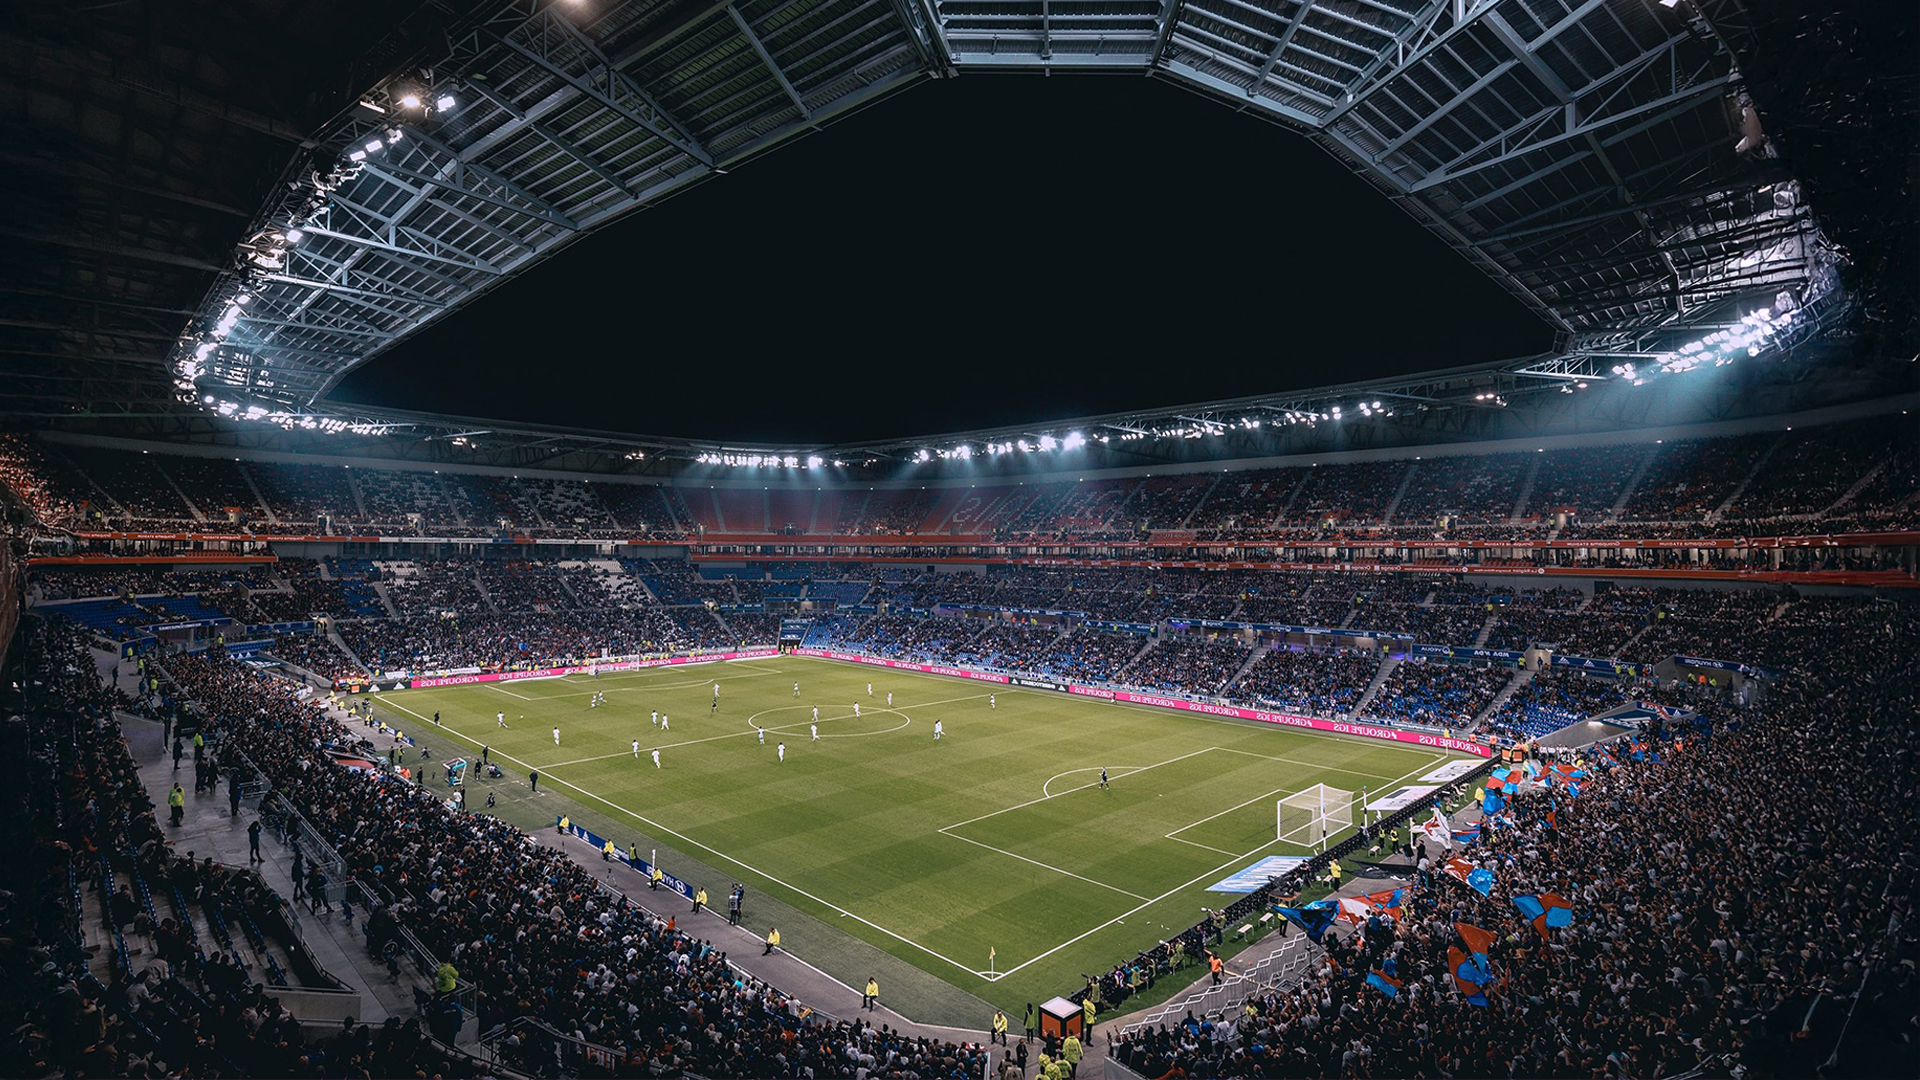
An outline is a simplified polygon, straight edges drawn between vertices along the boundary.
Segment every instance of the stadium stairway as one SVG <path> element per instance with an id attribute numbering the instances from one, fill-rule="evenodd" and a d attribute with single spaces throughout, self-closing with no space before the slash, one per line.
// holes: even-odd
<path id="1" fill-rule="evenodd" d="M 1476 730 L 1499 711 L 1520 689 L 1530 684 L 1535 674 L 1534 670 L 1517 669 L 1513 676 L 1479 713 L 1475 715 L 1463 733 Z"/>
<path id="2" fill-rule="evenodd" d="M 1661 443 L 1657 442 L 1647 450 L 1608 510 L 1607 516 L 1608 520 L 1616 520 L 1627 505 L 1641 481 L 1652 465 L 1661 449 Z"/>
<path id="3" fill-rule="evenodd" d="M 361 670 L 366 671 L 370 670 L 364 662 L 350 647 L 339 633 L 336 626 L 330 621 L 326 632 L 327 640 Z"/>
<path id="4" fill-rule="evenodd" d="M 357 904 L 351 924 L 341 916 L 338 904 L 338 881 L 329 888 L 337 906 L 333 916 L 309 914 L 304 900 L 293 903 L 300 940 L 320 970 L 346 987 L 344 992 L 297 986 L 282 993 L 283 999 L 302 1021 L 335 1023 L 346 1014 L 375 1027 L 391 1016 L 406 1018 L 416 1015 L 412 986 L 426 984 L 424 977 L 411 980 L 407 970 L 397 982 L 390 980 L 384 962 L 368 954 L 363 928 L 366 910 Z M 233 868 L 248 869 L 248 826 L 259 815 L 245 803 L 238 817 L 229 816 L 226 792 L 194 794 L 189 788 L 182 827 L 174 828 L 166 824 L 166 793 L 176 778 L 190 776 L 190 761 L 176 774 L 161 742 L 159 724 L 139 720 L 126 725 L 129 749 L 139 766 L 141 781 L 158 808 L 163 830 L 177 855 L 188 854 Z M 227 935 L 219 935 L 201 906 L 184 896 L 185 913 L 157 886 L 153 900 L 161 918 L 187 916 L 202 950 L 228 952 L 228 938 L 254 981 L 266 981 L 269 956 L 291 980 L 297 968 L 287 947 L 269 938 L 257 943 L 248 928 L 233 920 L 226 923 Z M 264 862 L 252 865 L 271 888 L 292 902 L 291 851 L 267 828 L 261 837 Z M 466 1049 L 478 1038 L 471 1022 L 463 1027 L 460 1045 Z M 357 730 L 383 745 L 390 739 Z"/>
<path id="5" fill-rule="evenodd" d="M 1363 715 L 1365 709 L 1379 691 L 1393 671 L 1404 661 L 1390 657 L 1382 663 L 1362 695 L 1351 710 L 1353 715 Z"/>
<path id="6" fill-rule="evenodd" d="M 1523 520 L 1545 456 L 1536 454 L 1532 461 L 1508 519 L 1508 524 L 1518 524 Z"/>
<path id="7" fill-rule="evenodd" d="M 389 618 L 400 618 L 399 613 L 391 598 L 386 581 L 373 581 L 368 583 Z"/>
<path id="8" fill-rule="evenodd" d="M 1738 501 L 1774 454 L 1787 440 L 1787 433 L 1783 432 L 1769 444 L 1765 450 L 1756 459 L 1746 474 L 1728 495 L 1706 518 L 1709 523 L 1719 521 Z"/>
<path id="9" fill-rule="evenodd" d="M 1497 615 L 1490 613 L 1479 630 L 1472 644 L 1474 648 L 1484 647 L 1498 621 Z"/>
<path id="10" fill-rule="evenodd" d="M 1239 682 L 1270 649 L 1265 646 L 1258 646 L 1250 651 L 1249 657 L 1223 685 L 1218 692 L 1222 695 L 1226 695 L 1229 690 Z"/>
<path id="11" fill-rule="evenodd" d="M 1889 467 L 1889 462 L 1883 459 L 1852 485 L 1831 504 L 1819 511 L 1814 517 L 1823 518 L 1830 515 L 1850 502 Z"/>
<path id="12" fill-rule="evenodd" d="M 1381 525 L 1390 525 L 1394 523 L 1394 516 L 1420 467 L 1419 458 L 1407 468 L 1399 484 L 1382 513 Z"/>

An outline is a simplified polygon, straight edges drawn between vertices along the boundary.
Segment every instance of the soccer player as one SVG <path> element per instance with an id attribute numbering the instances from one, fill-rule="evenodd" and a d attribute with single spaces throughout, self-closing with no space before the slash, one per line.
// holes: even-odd
<path id="1" fill-rule="evenodd" d="M 560 744 L 560 733 L 557 726 L 552 729 L 553 739 L 557 748 Z"/>
<path id="2" fill-rule="evenodd" d="M 886 698 L 888 708 L 893 707 L 893 692 L 889 691 Z"/>
<path id="3" fill-rule="evenodd" d="M 711 701 L 710 706 L 710 714 L 717 712 L 718 704 L 718 698 L 714 697 Z"/>
<path id="4" fill-rule="evenodd" d="M 1100 771 L 1100 775 L 1099 786 L 1103 789 L 1109 790 L 1109 780 L 1107 768 L 1103 766 Z"/>
<path id="5" fill-rule="evenodd" d="M 792 696 L 797 699 L 800 695 L 800 688 L 799 684 L 796 680 L 792 686 Z"/>
<path id="6" fill-rule="evenodd" d="M 657 769 L 661 767 L 660 752 L 657 747 L 651 751 L 652 762 Z"/>
<path id="7" fill-rule="evenodd" d="M 818 706 L 812 706 L 812 721 L 817 722 L 819 718 L 819 711 Z"/>
<path id="8" fill-rule="evenodd" d="M 756 725 L 756 729 L 758 737 L 758 744 L 764 747 L 765 728 Z"/>
<path id="9" fill-rule="evenodd" d="M 652 711 L 651 718 L 653 726 L 658 727 L 659 725 L 659 711 L 656 709 Z"/>
<path id="10" fill-rule="evenodd" d="M 502 728 L 507 728 L 508 726 L 504 719 L 504 712 L 496 712 L 497 727 Z"/>
<path id="11" fill-rule="evenodd" d="M 990 709 L 997 708 L 997 703 L 996 696 L 990 692 L 989 699 Z"/>
<path id="12" fill-rule="evenodd" d="M 668 717 L 664 714 L 661 715 L 660 727 L 663 732 L 669 730 L 669 724 Z"/>
<path id="13" fill-rule="evenodd" d="M 853 714 L 855 718 L 860 718 L 860 706 L 858 702 L 854 702 L 852 707 L 853 709 Z"/>
<path id="14" fill-rule="evenodd" d="M 871 682 L 866 683 L 867 692 L 868 696 L 873 696 L 873 690 Z"/>
<path id="15" fill-rule="evenodd" d="M 939 720 L 934 721 L 933 736 L 934 740 L 937 741 L 941 739 L 943 734 L 943 722 Z"/>
<path id="16" fill-rule="evenodd" d="M 720 693 L 720 684 L 716 681 L 712 686 L 712 697 L 717 700 Z"/>
<path id="17" fill-rule="evenodd" d="M 777 744 L 777 751 L 778 761 L 783 763 L 785 750 L 783 741 Z"/>
<path id="18" fill-rule="evenodd" d="M 639 756 L 639 744 L 637 739 L 632 741 L 632 756 L 637 760 Z"/>
<path id="19" fill-rule="evenodd" d="M 810 725 L 811 737 L 811 741 L 818 741 L 819 737 L 817 724 Z"/>

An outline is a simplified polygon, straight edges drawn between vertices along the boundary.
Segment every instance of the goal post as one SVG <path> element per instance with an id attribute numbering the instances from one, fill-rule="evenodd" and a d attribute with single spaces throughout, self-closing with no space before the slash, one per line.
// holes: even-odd
<path id="1" fill-rule="evenodd" d="M 1316 784 L 1297 793 L 1285 797 L 1277 801 L 1277 838 L 1279 842 L 1310 850 L 1320 850 L 1331 840 L 1353 826 L 1357 804 L 1353 792 L 1330 787 L 1324 784 Z"/>

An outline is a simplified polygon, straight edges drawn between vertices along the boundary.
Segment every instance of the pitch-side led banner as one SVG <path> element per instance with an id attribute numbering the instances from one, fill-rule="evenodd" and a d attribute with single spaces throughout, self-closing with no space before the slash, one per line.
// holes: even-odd
<path id="1" fill-rule="evenodd" d="M 1258 709 L 1221 705 L 1075 684 L 1070 689 L 1071 693 L 1108 700 L 1237 718 L 1381 740 L 1429 746 L 1486 758 L 1492 756 L 1491 748 L 1472 742 L 1435 735 L 1339 721 L 1331 721 Z"/>
<path id="2" fill-rule="evenodd" d="M 458 685 L 554 678 L 589 673 L 590 667 L 583 665 L 530 670 L 456 675 L 441 677 L 416 677 L 411 682 L 412 688 L 427 688 Z M 605 673 L 707 662 L 770 658 L 778 655 L 776 648 L 598 663 L 590 669 Z"/>
<path id="3" fill-rule="evenodd" d="M 924 673 L 929 673 L 989 682 L 1006 683 L 1010 681 L 1009 676 L 945 665 L 934 665 L 894 660 L 834 650 L 804 648 L 794 650 L 794 655 L 823 658 Z"/>

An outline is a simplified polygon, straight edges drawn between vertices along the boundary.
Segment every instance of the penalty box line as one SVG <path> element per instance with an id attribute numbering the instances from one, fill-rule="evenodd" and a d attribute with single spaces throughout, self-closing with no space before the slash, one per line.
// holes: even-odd
<path id="1" fill-rule="evenodd" d="M 571 789 L 581 795 L 629 817 L 652 829 L 745 870 L 826 908 L 976 977 L 985 978 L 989 973 L 979 971 L 900 934 L 877 924 L 792 884 L 663 825 L 599 795 L 559 778 L 549 778 L 550 783 Z M 535 767 L 509 754 L 499 753 L 496 757 L 530 770 Z M 483 745 L 480 741 L 455 729 L 443 728 L 453 735 L 477 746 Z M 420 716 L 411 710 L 395 705 L 414 716 Z"/>
<path id="2" fill-rule="evenodd" d="M 1276 837 L 1209 870 L 1113 918 L 1075 936 L 1003 972 L 981 974 L 989 981 L 998 981 L 1083 940 L 1089 936 L 1116 924 L 1238 863 L 1279 842 Z M 1434 764 L 1448 759 L 1448 753 L 1429 754 L 1429 760 L 1400 777 L 1386 783 L 1389 787 L 1427 770 Z"/>

